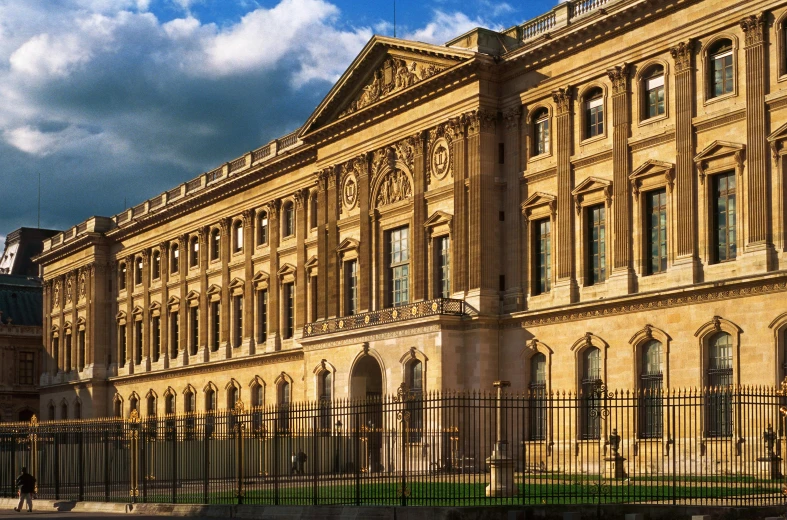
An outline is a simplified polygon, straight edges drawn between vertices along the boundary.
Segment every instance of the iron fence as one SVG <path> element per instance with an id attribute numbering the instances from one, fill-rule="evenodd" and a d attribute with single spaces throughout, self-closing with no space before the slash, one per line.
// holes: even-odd
<path id="1" fill-rule="evenodd" d="M 785 398 L 776 388 L 725 388 L 681 391 L 608 391 L 599 384 L 588 394 L 539 390 L 527 394 L 474 392 L 413 394 L 402 389 L 397 395 L 360 401 L 339 400 L 245 409 L 239 400 L 234 409 L 198 414 L 139 417 L 135 410 L 130 418 L 0 424 L 0 496 L 15 496 L 14 476 L 26 465 L 38 479 L 38 497 L 59 500 L 127 501 L 179 503 L 336 504 L 377 505 L 453 505 L 647 503 L 729 505 L 781 505 L 786 441 L 782 412 Z M 513 481 L 503 492 L 496 488 L 493 465 L 502 461 Z"/>

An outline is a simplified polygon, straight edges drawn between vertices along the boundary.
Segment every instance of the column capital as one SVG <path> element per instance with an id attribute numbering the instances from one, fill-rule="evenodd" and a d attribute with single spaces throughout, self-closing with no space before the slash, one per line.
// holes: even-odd
<path id="1" fill-rule="evenodd" d="M 670 53 L 675 63 L 675 74 L 691 69 L 692 65 L 694 42 L 691 38 L 685 42 L 681 42 L 670 48 Z"/>
<path id="2" fill-rule="evenodd" d="M 477 109 L 467 113 L 468 128 L 468 132 L 471 133 L 483 131 L 494 131 L 496 124 L 496 115 L 489 111 L 482 109 Z"/>
<path id="3" fill-rule="evenodd" d="M 557 115 L 569 114 L 571 108 L 572 94 L 572 90 L 571 86 L 565 86 L 552 91 L 553 102 L 555 102 L 557 110 L 556 109 Z"/>
<path id="4" fill-rule="evenodd" d="M 746 17 L 740 21 L 740 26 L 745 33 L 746 47 L 761 44 L 764 42 L 764 33 L 765 17 L 763 12 L 758 15 L 751 15 Z"/>
<path id="5" fill-rule="evenodd" d="M 518 127 L 521 119 L 522 111 L 521 107 L 516 107 L 505 112 L 503 116 L 505 123 L 506 128 L 509 129 Z"/>
<path id="6" fill-rule="evenodd" d="M 623 64 L 607 70 L 607 74 L 613 86 L 613 94 L 625 94 L 628 90 L 629 68 L 628 64 L 624 62 Z"/>

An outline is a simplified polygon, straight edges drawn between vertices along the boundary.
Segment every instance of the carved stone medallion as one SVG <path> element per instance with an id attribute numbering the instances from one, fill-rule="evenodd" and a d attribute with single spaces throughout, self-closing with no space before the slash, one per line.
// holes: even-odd
<path id="1" fill-rule="evenodd" d="M 450 170 L 451 164 L 451 157 L 450 148 L 447 140 L 443 137 L 436 140 L 432 147 L 430 156 L 431 174 L 435 179 L 444 179 Z"/>
<path id="2" fill-rule="evenodd" d="M 342 198 L 345 206 L 348 211 L 353 209 L 357 202 L 358 187 L 356 177 L 351 174 L 345 177 L 342 187 Z"/>

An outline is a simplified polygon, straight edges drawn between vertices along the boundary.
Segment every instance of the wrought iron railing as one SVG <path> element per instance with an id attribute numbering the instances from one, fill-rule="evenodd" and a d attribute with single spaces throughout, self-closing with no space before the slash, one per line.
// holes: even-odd
<path id="1" fill-rule="evenodd" d="M 184 503 L 209 503 L 407 505 L 582 504 L 621 503 L 753 506 L 783 504 L 782 477 L 785 473 L 783 421 L 783 393 L 771 388 L 609 391 L 601 383 L 593 390 L 594 404 L 588 408 L 586 396 L 570 392 L 501 393 L 479 392 L 412 393 L 402 386 L 397 395 L 359 400 L 334 400 L 245 409 L 239 400 L 234 409 L 196 414 L 156 416 L 156 399 L 141 405 L 149 416 L 141 419 L 135 409 L 128 418 L 0 424 L 0 497 L 16 497 L 15 475 L 26 465 L 38 480 L 38 496 L 42 499 Z M 703 412 L 713 406 L 720 391 L 733 407 L 733 435 L 723 439 L 706 436 Z M 509 462 L 513 486 L 503 494 L 487 496 L 486 489 L 493 484 L 487 462 L 493 444 Z M 599 439 L 581 440 L 582 414 L 599 418 Z M 654 413 L 650 424 L 657 422 L 661 437 L 647 437 L 641 430 L 643 413 Z"/>
<path id="2" fill-rule="evenodd" d="M 439 298 L 365 313 L 310 323 L 305 325 L 303 331 L 303 337 L 310 337 L 385 324 L 432 316 L 443 315 L 461 316 L 473 312 L 471 307 L 462 300 Z"/>

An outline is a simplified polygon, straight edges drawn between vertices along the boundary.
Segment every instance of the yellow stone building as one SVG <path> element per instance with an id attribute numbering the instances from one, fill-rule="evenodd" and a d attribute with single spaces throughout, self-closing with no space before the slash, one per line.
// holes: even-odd
<path id="1" fill-rule="evenodd" d="M 787 0 L 572 0 L 531 21 L 501 32 L 477 28 L 441 46 L 374 36 L 300 129 L 110 218 L 94 217 L 46 241 L 39 260 L 44 274 L 46 368 L 40 379 L 43 418 L 81 417 L 199 411 L 229 407 L 239 398 L 249 405 L 394 393 L 403 381 L 413 393 L 447 389 L 491 389 L 494 380 L 511 380 L 513 389 L 578 390 L 600 379 L 613 388 L 673 388 L 744 384 L 773 385 L 785 378 L 787 225 L 784 159 L 787 131 Z"/>

